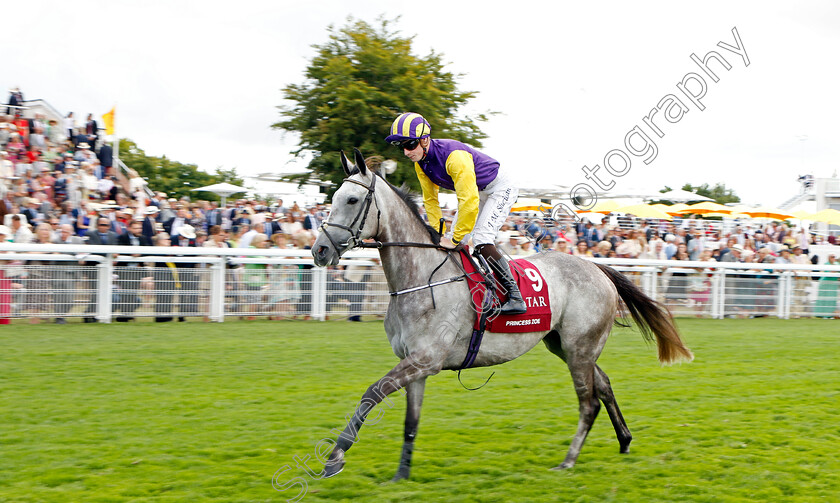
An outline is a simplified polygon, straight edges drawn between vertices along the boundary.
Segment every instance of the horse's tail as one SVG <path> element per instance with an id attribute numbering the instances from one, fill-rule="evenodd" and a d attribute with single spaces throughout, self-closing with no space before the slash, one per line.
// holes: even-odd
<path id="1" fill-rule="evenodd" d="M 684 344 L 669 312 L 665 306 L 649 297 L 638 287 L 622 274 L 611 267 L 596 263 L 599 268 L 603 271 L 616 287 L 618 293 L 646 340 L 651 341 L 655 337 L 658 348 L 658 358 L 662 364 L 669 364 L 682 360 L 689 361 L 693 360 L 693 354 Z"/>

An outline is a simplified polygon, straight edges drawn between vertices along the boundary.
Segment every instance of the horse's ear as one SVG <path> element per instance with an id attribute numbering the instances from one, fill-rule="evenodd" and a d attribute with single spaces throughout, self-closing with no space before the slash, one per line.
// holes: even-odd
<path id="1" fill-rule="evenodd" d="M 354 158 L 356 166 L 360 171 L 362 175 L 366 176 L 367 167 L 365 161 L 363 154 L 356 148 L 354 148 Z"/>
<path id="2" fill-rule="evenodd" d="M 349 162 L 345 154 L 342 149 L 342 151 L 340 151 L 340 157 L 342 166 L 347 176 L 351 176 L 351 171 L 349 167 Z"/>

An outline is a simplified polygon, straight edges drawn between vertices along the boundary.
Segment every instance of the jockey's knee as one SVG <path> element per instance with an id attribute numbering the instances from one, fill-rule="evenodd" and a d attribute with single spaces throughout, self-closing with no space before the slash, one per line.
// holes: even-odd
<path id="1" fill-rule="evenodd" d="M 493 243 L 484 243 L 476 245 L 476 252 L 489 261 L 491 259 L 498 261 L 502 259 L 501 255 Z"/>

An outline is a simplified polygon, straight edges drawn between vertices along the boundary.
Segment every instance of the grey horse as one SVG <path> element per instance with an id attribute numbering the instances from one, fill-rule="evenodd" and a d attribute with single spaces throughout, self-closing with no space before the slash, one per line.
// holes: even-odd
<path id="1" fill-rule="evenodd" d="M 394 480 L 408 478 L 427 377 L 445 370 L 457 370 L 465 359 L 475 318 L 466 282 L 454 281 L 462 272 L 454 260 L 447 260 L 448 253 L 436 246 L 441 236 L 423 221 L 412 198 L 366 167 L 363 155 L 355 149 L 355 166 L 341 153 L 342 166 L 348 177 L 332 197 L 332 210 L 311 250 L 317 266 L 336 265 L 341 255 L 371 238 L 379 242 L 382 266 L 392 295 L 383 327 L 399 363 L 367 389 L 328 458 L 323 474 L 327 478 L 340 472 L 345 464 L 345 454 L 358 438 L 356 434 L 373 408 L 398 389 L 407 397 L 403 452 Z M 579 426 L 560 469 L 573 467 L 603 402 L 615 430 L 622 454 L 628 452 L 632 436 L 619 409 L 607 375 L 595 364 L 621 308 L 620 298 L 647 340 L 657 340 L 659 361 L 665 364 L 694 358 L 682 341 L 669 312 L 614 269 L 566 254 L 546 252 L 528 257 L 544 276 L 552 308 L 551 331 L 513 334 L 487 332 L 472 367 L 493 366 L 516 359 L 541 342 L 568 365 L 579 401 Z"/>

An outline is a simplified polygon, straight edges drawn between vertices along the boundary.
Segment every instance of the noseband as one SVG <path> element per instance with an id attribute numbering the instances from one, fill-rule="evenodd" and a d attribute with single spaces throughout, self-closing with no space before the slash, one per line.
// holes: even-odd
<path id="1" fill-rule="evenodd" d="M 436 267 L 430 276 L 427 284 L 398 291 L 389 292 L 391 296 L 397 296 L 421 290 L 428 289 L 445 284 L 460 281 L 467 277 L 467 273 L 447 279 L 432 283 L 432 278 L 448 259 L 452 261 L 463 270 L 462 266 L 453 257 L 453 251 L 434 243 L 402 242 L 386 242 L 376 241 L 372 243 L 366 243 L 362 241 L 361 236 L 370 208 L 375 196 L 375 186 L 377 175 L 373 172 L 370 186 L 349 177 L 344 179 L 345 182 L 352 182 L 365 188 L 368 192 L 360 209 L 349 226 L 324 221 L 319 229 L 330 241 L 337 253 L 341 247 L 364 248 L 403 247 L 433 248 L 448 252 L 442 263 Z M 347 231 L 350 235 L 344 243 L 338 243 L 328 230 L 328 226 L 337 228 Z M 375 236 L 379 235 L 379 227 L 381 212 L 377 206 L 377 228 Z M 358 228 L 353 229 L 358 221 Z M 434 298 L 432 294 L 432 301 L 434 307 Z"/>
<path id="2" fill-rule="evenodd" d="M 372 180 L 370 186 L 349 177 L 344 179 L 345 182 L 352 182 L 365 188 L 368 192 L 359 210 L 354 219 L 349 226 L 324 221 L 319 228 L 325 234 L 337 252 L 343 247 L 349 246 L 352 248 L 364 246 L 360 237 L 365 224 L 372 203 L 374 199 L 375 189 L 375 185 L 377 176 L 372 173 Z M 339 244 L 328 231 L 327 226 L 335 227 L 349 232 L 350 236 L 344 243 Z M 379 221 L 381 212 L 377 207 L 377 233 L 378 235 Z M 353 227 L 359 222 L 358 228 L 354 230 Z"/>

